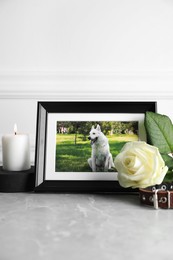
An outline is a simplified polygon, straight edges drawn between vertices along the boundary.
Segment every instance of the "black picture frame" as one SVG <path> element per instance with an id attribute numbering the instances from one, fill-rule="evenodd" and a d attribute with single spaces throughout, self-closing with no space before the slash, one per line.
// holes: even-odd
<path id="1" fill-rule="evenodd" d="M 45 167 L 46 149 L 47 151 L 46 142 L 48 125 L 48 114 L 51 113 L 102 113 L 116 113 L 145 114 L 146 110 L 147 111 L 157 112 L 157 102 L 153 101 L 115 101 L 111 102 L 107 101 L 92 101 L 94 102 L 86 101 L 72 101 L 68 102 L 56 101 L 39 101 L 37 105 L 37 117 L 36 140 L 35 167 L 36 169 L 35 192 L 64 192 L 83 193 L 118 192 L 128 192 L 135 191 L 130 188 L 126 189 L 122 188 L 117 181 L 103 180 L 81 180 L 45 180 Z"/>

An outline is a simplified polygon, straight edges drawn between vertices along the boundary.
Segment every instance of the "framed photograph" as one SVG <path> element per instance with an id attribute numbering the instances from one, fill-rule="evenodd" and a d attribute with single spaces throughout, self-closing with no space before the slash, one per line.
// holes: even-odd
<path id="1" fill-rule="evenodd" d="M 136 141 L 141 140 L 146 141 L 146 135 L 144 125 L 145 112 L 148 111 L 156 112 L 156 102 L 38 102 L 37 117 L 36 150 L 36 157 L 35 161 L 36 171 L 36 176 L 35 191 L 62 192 L 129 192 L 133 189 L 125 189 L 120 186 L 117 177 L 117 173 L 114 164 L 114 160 L 116 156 L 120 151 L 125 143 L 131 141 Z"/>

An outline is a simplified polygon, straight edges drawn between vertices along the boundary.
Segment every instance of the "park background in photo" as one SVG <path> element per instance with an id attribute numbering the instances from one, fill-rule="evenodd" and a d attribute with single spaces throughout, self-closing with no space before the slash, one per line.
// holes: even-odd
<path id="1" fill-rule="evenodd" d="M 93 125 L 95 128 L 99 123 L 101 130 L 108 139 L 109 144 L 111 153 L 114 159 L 120 151 L 126 142 L 139 140 L 138 131 L 138 121 L 97 121 L 99 122 L 91 121 L 87 122 L 83 121 L 58 121 L 56 125 L 56 149 L 55 172 L 91 172 L 91 168 L 89 166 L 87 161 L 91 156 L 92 147 L 88 138 L 89 134 Z"/>

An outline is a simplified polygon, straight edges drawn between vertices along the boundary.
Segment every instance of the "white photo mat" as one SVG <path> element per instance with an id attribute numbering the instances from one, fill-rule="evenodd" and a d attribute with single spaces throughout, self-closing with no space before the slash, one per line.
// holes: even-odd
<path id="1" fill-rule="evenodd" d="M 138 121 L 138 132 L 139 140 L 146 141 L 146 135 L 144 125 L 144 114 L 132 113 L 130 114 L 124 113 L 70 113 L 49 113 L 47 119 L 47 135 L 46 150 L 45 173 L 45 180 L 80 180 L 87 181 L 85 180 L 96 181 L 112 181 L 117 180 L 117 172 L 55 172 L 56 148 L 56 129 L 57 121 L 116 121 L 122 122 L 125 121 Z"/>

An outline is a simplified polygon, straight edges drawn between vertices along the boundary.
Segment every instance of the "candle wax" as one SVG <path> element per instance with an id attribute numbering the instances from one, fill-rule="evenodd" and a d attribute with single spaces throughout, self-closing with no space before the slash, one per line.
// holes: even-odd
<path id="1" fill-rule="evenodd" d="M 13 171 L 18 171 L 27 170 L 31 168 L 30 161 L 30 151 L 29 136 L 26 134 L 11 134 L 7 135 L 4 135 L 2 138 L 2 150 L 3 168 L 4 170 Z"/>

